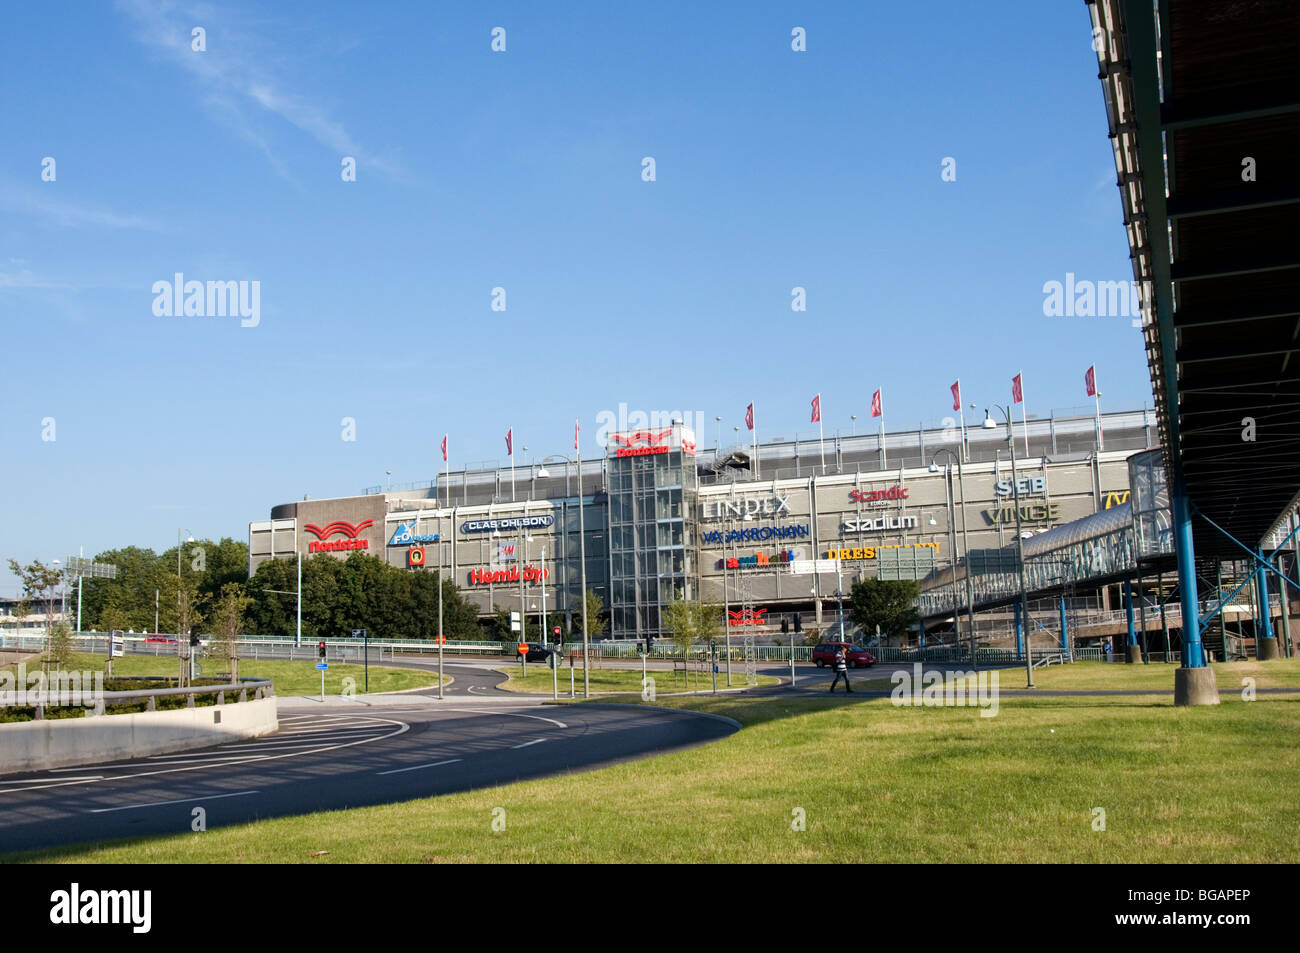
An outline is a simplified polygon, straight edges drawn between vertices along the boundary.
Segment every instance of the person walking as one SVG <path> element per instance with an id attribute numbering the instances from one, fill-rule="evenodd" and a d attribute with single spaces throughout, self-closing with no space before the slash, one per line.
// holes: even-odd
<path id="1" fill-rule="evenodd" d="M 842 676 L 845 684 L 846 693 L 852 691 L 849 681 L 847 671 L 847 661 L 845 651 L 843 647 L 839 647 L 836 652 L 834 660 L 835 674 L 830 690 L 833 693 Z"/>

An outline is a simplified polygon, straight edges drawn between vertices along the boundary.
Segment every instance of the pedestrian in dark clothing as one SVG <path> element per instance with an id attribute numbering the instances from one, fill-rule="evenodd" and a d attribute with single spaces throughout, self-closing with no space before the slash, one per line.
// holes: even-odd
<path id="1" fill-rule="evenodd" d="M 845 652 L 843 648 L 838 648 L 834 660 L 835 672 L 835 676 L 829 691 L 833 693 L 840 679 L 843 678 L 845 685 L 846 692 L 852 691 L 849 681 L 847 671 L 847 662 Z"/>

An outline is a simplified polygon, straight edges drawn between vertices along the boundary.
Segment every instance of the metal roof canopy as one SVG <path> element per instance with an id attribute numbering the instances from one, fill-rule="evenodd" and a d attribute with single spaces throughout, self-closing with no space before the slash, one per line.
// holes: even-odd
<path id="1" fill-rule="evenodd" d="M 1291 0 L 1086 0 L 1091 14 L 1134 272 L 1144 296 L 1143 329 L 1168 473 L 1180 474 L 1194 506 L 1245 544 L 1255 546 L 1300 502 L 1300 176 L 1300 2 Z M 1240 549 L 1201 520 L 1194 521 L 1197 558 L 1240 558 Z M 1254 419 L 1254 440 L 1248 440 L 1246 417 Z"/>

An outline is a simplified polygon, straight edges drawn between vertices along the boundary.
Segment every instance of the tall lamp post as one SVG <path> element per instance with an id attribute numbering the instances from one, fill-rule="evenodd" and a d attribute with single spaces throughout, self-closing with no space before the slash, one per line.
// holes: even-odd
<path id="1" fill-rule="evenodd" d="M 943 448 L 932 458 L 929 469 L 931 473 L 940 472 L 936 461 L 939 454 L 947 454 L 949 461 L 945 466 L 947 473 L 946 487 L 951 503 L 949 515 L 953 572 L 954 598 L 954 629 L 957 630 L 957 618 L 955 582 L 956 561 L 955 540 L 955 513 L 956 503 L 952 493 L 951 475 L 953 463 L 957 464 L 958 486 L 961 497 L 961 519 L 962 549 L 967 558 L 966 581 L 967 610 L 971 663 L 973 669 L 978 670 L 976 655 L 976 639 L 973 608 L 973 587 L 969 565 L 969 548 L 966 512 L 966 495 L 962 459 L 947 448 Z"/>
<path id="2" fill-rule="evenodd" d="M 182 619 L 182 610 L 183 586 L 181 573 L 182 535 L 188 533 L 184 540 L 188 542 L 195 542 L 192 531 L 178 528 L 177 559 L 178 599 L 178 616 L 177 623 L 178 630 L 183 628 Z M 182 636 L 187 633 L 178 632 L 178 636 Z"/>
<path id="3" fill-rule="evenodd" d="M 590 697 L 589 672 L 589 635 L 587 605 L 587 592 L 585 546 L 584 498 L 580 446 L 576 450 L 576 464 L 578 484 L 580 587 L 580 597 L 583 643 L 584 698 Z M 545 467 L 544 459 L 538 474 L 538 478 L 548 478 L 549 474 Z M 568 463 L 574 463 L 566 455 L 555 454 Z"/>
<path id="4" fill-rule="evenodd" d="M 1023 541 L 1016 461 L 1011 410 L 1008 406 L 994 404 L 992 407 L 998 409 L 1003 415 L 1007 422 L 1012 474 L 1013 498 L 1015 515 L 1019 577 L 1019 596 L 1021 612 L 1021 623 L 1024 629 L 1027 688 L 1034 688 L 1030 620 L 1028 611 L 1025 575 Z M 996 429 L 997 425 L 986 410 L 986 415 L 982 427 L 986 429 Z"/>

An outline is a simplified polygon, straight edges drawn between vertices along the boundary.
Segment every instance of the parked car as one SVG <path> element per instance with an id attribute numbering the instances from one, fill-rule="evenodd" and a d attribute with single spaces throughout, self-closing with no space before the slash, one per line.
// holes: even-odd
<path id="1" fill-rule="evenodd" d="M 538 643 L 519 643 L 528 645 L 528 650 L 525 657 L 528 662 L 546 662 L 553 653 L 553 650 Z"/>
<path id="2" fill-rule="evenodd" d="M 843 642 L 823 642 L 814 647 L 812 654 L 812 660 L 817 667 L 834 664 L 836 652 L 842 649 L 846 652 L 846 664 L 850 667 L 869 667 L 876 664 L 876 658 L 865 650 L 862 646 Z"/>

